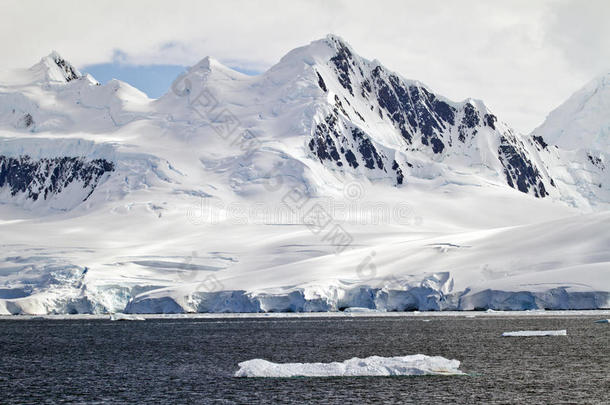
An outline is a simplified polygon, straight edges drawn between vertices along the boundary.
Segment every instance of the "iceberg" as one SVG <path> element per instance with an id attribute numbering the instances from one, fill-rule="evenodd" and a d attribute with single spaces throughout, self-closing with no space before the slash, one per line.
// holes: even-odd
<path id="1" fill-rule="evenodd" d="M 506 332 L 502 333 L 502 337 L 515 337 L 522 336 L 520 337 L 539 336 L 567 336 L 567 330 L 548 330 L 546 331 L 520 331 Z"/>
<path id="2" fill-rule="evenodd" d="M 596 320 L 595 323 L 610 323 L 610 319 L 599 319 L 601 320 Z"/>
<path id="3" fill-rule="evenodd" d="M 407 376 L 430 375 L 466 375 L 459 369 L 460 361 L 456 360 L 450 360 L 440 356 L 429 356 L 420 354 L 406 356 L 390 357 L 373 356 L 365 358 L 354 358 L 341 362 L 319 363 L 275 363 L 261 359 L 253 359 L 239 363 L 239 368 L 234 377 L 269 377 L 276 378 L 299 377 L 343 377 L 366 376 Z"/>

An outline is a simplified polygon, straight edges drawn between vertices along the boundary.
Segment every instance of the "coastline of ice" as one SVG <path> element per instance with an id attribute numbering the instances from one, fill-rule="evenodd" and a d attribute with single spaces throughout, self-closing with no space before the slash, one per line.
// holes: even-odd
<path id="1" fill-rule="evenodd" d="M 233 375 L 237 377 L 265 377 L 270 378 L 305 377 L 343 377 L 366 376 L 406 376 L 429 375 L 466 375 L 459 369 L 460 361 L 447 359 L 439 356 L 428 356 L 420 354 L 400 357 L 387 357 L 373 356 L 365 358 L 353 358 L 342 362 L 320 363 L 275 363 L 260 359 L 253 359 L 239 363 L 239 370 Z"/>
<path id="2" fill-rule="evenodd" d="M 232 290 L 213 292 L 196 291 L 190 294 L 187 299 L 181 296 L 181 292 L 165 289 L 143 293 L 130 300 L 125 307 L 124 312 L 141 314 L 198 312 L 203 313 L 214 312 L 218 313 L 235 312 L 336 312 L 343 308 L 350 313 L 364 312 L 368 309 L 376 312 L 429 311 L 468 311 L 486 309 L 488 314 L 494 311 L 521 310 L 591 310 L 603 308 L 610 302 L 610 293 L 602 291 L 584 291 L 574 288 L 559 287 L 534 291 L 508 291 L 488 289 L 476 292 L 465 290 L 455 290 L 448 293 L 443 291 L 443 287 L 417 285 L 395 288 L 361 285 L 350 288 L 337 287 L 332 285 L 322 288 L 299 287 L 271 293 L 263 292 L 250 292 L 243 290 Z"/>
<path id="3" fill-rule="evenodd" d="M 582 291 L 577 288 L 559 287 L 528 292 L 518 291 L 485 290 L 476 292 L 456 289 L 446 293 L 444 286 L 422 286 L 417 283 L 413 286 L 384 287 L 364 285 L 349 287 L 333 285 L 316 287 L 296 287 L 266 291 L 227 290 L 210 292 L 202 291 L 189 292 L 183 288 L 152 288 L 147 292 L 145 287 L 90 287 L 84 295 L 80 288 L 51 285 L 50 290 L 32 293 L 26 296 L 9 298 L 5 290 L 5 298 L 0 297 L 0 315 L 100 314 L 117 313 L 136 314 L 204 313 L 290 313 L 343 312 L 347 314 L 425 311 L 445 312 L 450 311 L 466 311 L 491 315 L 498 311 L 503 311 L 588 310 L 606 308 L 610 303 L 610 293 L 601 291 Z M 73 285 L 78 287 L 86 275 L 82 268 L 75 268 L 60 274 Z"/>
<path id="4" fill-rule="evenodd" d="M 482 311 L 431 311 L 421 312 L 417 311 L 401 312 L 348 312 L 342 311 L 330 312 L 254 313 L 173 313 L 143 314 L 137 315 L 147 320 L 164 319 L 263 319 L 268 318 L 272 319 L 285 318 L 321 318 L 370 317 L 383 318 L 387 317 L 424 318 L 452 317 L 459 318 L 471 318 L 533 317 L 601 317 L 610 316 L 610 310 L 559 310 L 537 311 L 524 310 L 516 311 L 497 311 L 490 313 Z M 4 320 L 18 320 L 22 321 L 43 320 L 109 320 L 109 314 L 56 314 L 34 315 L 25 314 L 15 315 L 6 315 L 0 314 L 0 322 Z"/>
<path id="5" fill-rule="evenodd" d="M 548 330 L 546 331 L 520 331 L 506 332 L 502 333 L 502 337 L 520 337 L 543 336 L 567 336 L 567 330 Z"/>

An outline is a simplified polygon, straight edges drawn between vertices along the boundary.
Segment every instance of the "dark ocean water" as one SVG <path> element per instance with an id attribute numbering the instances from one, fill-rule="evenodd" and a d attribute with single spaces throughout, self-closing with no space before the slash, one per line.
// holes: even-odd
<path id="1" fill-rule="evenodd" d="M 419 318 L 223 319 L 169 319 L 140 322 L 113 322 L 102 320 L 5 320 L 0 322 L 0 403 L 6 403 L 293 403 L 354 404 L 371 403 L 578 403 L 595 404 L 610 403 L 610 327 L 606 324 L 594 324 L 595 317 L 541 317 L 495 318 L 482 316 L 475 318 L 435 317 L 426 322 Z M 374 355 L 399 356 L 417 353 L 455 358 L 462 361 L 461 369 L 471 375 L 459 376 L 257 379 L 232 378 L 239 362 L 256 357 L 278 362 L 327 362 Z M 501 332 L 524 329 L 568 329 L 568 337 L 501 338 Z"/>

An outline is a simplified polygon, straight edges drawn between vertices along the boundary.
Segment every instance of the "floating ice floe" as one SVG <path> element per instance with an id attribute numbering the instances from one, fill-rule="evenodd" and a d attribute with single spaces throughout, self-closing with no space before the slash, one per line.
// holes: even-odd
<path id="1" fill-rule="evenodd" d="M 610 319 L 599 319 L 601 320 L 596 320 L 595 323 L 610 323 Z"/>
<path id="2" fill-rule="evenodd" d="M 527 337 L 532 336 L 567 336 L 567 330 L 548 330 L 546 331 L 520 331 L 506 332 L 502 333 L 502 337 L 512 337 L 523 336 Z"/>
<path id="3" fill-rule="evenodd" d="M 235 377 L 273 377 L 277 378 L 288 377 L 341 377 L 364 376 L 406 376 L 429 375 L 466 375 L 459 369 L 460 361 L 447 359 L 439 356 L 428 356 L 420 354 L 400 357 L 387 357 L 373 356 L 365 358 L 353 358 L 342 362 L 320 363 L 275 363 L 260 359 L 254 359 L 239 363 L 239 370 L 235 373 Z"/>
<path id="4" fill-rule="evenodd" d="M 112 321 L 145 321 L 145 318 L 140 316 L 134 316 L 117 313 L 115 314 L 111 314 L 109 319 Z"/>

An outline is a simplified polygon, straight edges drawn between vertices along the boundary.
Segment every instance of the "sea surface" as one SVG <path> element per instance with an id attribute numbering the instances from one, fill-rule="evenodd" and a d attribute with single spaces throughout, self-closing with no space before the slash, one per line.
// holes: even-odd
<path id="1" fill-rule="evenodd" d="M 333 404 L 394 403 L 434 404 L 445 403 L 567 403 L 610 404 L 610 325 L 594 323 L 596 316 L 540 316 L 496 317 L 481 315 L 474 318 L 441 316 L 218 319 L 151 319 L 133 322 L 115 322 L 101 319 L 55 320 L 0 320 L 0 403 L 158 403 L 245 404 L 268 403 L 296 404 L 309 403 Z M 418 353 L 458 359 L 467 376 L 298 378 L 287 379 L 233 378 L 239 362 L 260 357 L 275 362 L 328 362 L 368 356 L 401 356 Z M 500 337 L 503 331 L 567 329 L 568 336 L 542 337 Z"/>

